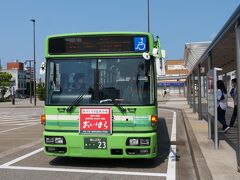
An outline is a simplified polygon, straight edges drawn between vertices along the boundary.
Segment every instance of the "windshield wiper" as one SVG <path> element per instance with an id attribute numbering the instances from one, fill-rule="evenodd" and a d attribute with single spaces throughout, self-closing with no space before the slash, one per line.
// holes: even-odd
<path id="1" fill-rule="evenodd" d="M 105 103 L 107 103 L 112 102 L 123 114 L 126 113 L 126 109 L 120 104 L 121 102 L 121 100 L 119 99 L 113 99 L 115 100 L 111 99 L 103 99 L 105 100 L 100 100 L 100 104 Z"/>
<path id="2" fill-rule="evenodd" d="M 104 103 L 113 102 L 113 100 L 111 99 L 103 99 L 105 100 L 100 100 L 100 104 Z"/>
<path id="3" fill-rule="evenodd" d="M 72 105 L 69 105 L 66 109 L 67 112 L 70 113 L 72 111 L 73 107 L 74 106 L 80 102 L 82 101 L 84 95 L 86 94 L 87 90 L 84 91 L 84 90 L 79 91 L 81 92 L 79 96 L 70 104 Z"/>
<path id="4" fill-rule="evenodd" d="M 113 101 L 114 105 L 118 107 L 117 108 L 124 114 L 126 113 L 126 109 L 120 104 L 122 102 L 118 100 L 120 99 L 116 99 L 114 100 Z"/>

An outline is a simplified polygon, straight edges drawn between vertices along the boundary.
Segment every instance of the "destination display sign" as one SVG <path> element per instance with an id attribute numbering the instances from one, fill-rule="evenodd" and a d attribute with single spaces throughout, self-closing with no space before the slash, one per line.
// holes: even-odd
<path id="1" fill-rule="evenodd" d="M 111 134 L 112 132 L 112 111 L 111 107 L 80 107 L 79 112 L 80 117 L 79 120 L 79 133 L 84 134 Z"/>
<path id="2" fill-rule="evenodd" d="M 124 35 L 120 36 L 120 35 L 116 36 L 104 35 L 98 36 L 94 35 L 96 36 L 80 36 L 64 37 L 60 37 L 50 38 L 49 41 L 49 54 L 84 54 L 91 53 L 89 54 L 98 53 L 122 53 L 143 52 L 147 52 L 149 49 L 148 44 L 148 37 L 143 35 L 138 36 L 134 35 Z"/>

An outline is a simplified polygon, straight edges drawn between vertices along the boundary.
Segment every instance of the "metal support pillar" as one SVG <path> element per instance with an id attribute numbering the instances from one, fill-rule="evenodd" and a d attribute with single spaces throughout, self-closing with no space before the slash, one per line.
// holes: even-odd
<path id="1" fill-rule="evenodd" d="M 212 56 L 212 52 L 210 51 L 208 55 L 208 73 L 212 68 L 213 70 Z M 208 113 L 207 118 L 209 123 L 211 118 Z M 211 132 L 210 128 L 211 130 L 211 126 L 210 122 L 208 126 L 209 128 L 209 132 Z M 208 99 L 208 93 L 206 93 L 206 95 L 207 101 Z M 208 91 L 208 84 L 205 90 Z M 211 134 L 209 134 L 209 140 L 211 138 Z M 206 85 L 208 81 L 207 78 L 206 76 L 206 78 Z M 208 101 L 207 102 L 207 108 L 208 106 Z"/>
<path id="2" fill-rule="evenodd" d="M 237 87 L 238 89 L 237 94 L 238 98 L 237 103 L 237 108 L 239 111 L 240 107 L 240 90 L 239 92 L 240 86 L 240 18 L 236 24 L 235 28 L 236 42 L 236 55 L 237 67 L 236 71 L 237 77 Z M 238 148 L 237 151 L 237 158 L 238 172 L 240 172 L 240 118 L 239 113 L 238 111 L 237 122 L 238 122 L 237 125 L 238 125 L 237 130 Z"/>
<path id="3" fill-rule="evenodd" d="M 34 72 L 33 77 L 34 81 L 33 86 L 34 84 L 33 88 L 34 92 L 34 106 L 36 106 L 36 60 L 35 55 L 36 57 L 35 53 L 36 55 L 35 50 L 35 43 L 36 45 L 35 40 L 35 19 L 33 19 L 29 20 L 33 22 L 33 57 L 34 55 L 33 60 L 33 64 L 34 62 L 33 66 Z"/>
<path id="4" fill-rule="evenodd" d="M 189 80 L 189 75 L 187 78 L 187 101 L 189 105 L 190 103 L 190 92 L 189 89 L 190 91 L 189 85 L 190 87 Z"/>
<path id="5" fill-rule="evenodd" d="M 207 76 L 205 76 L 207 75 L 203 76 L 203 81 L 204 85 L 203 90 L 204 94 L 204 98 L 207 98 Z"/>
<path id="6" fill-rule="evenodd" d="M 30 104 L 32 104 L 32 68 L 31 61 L 29 61 L 30 71 L 30 85 L 29 83 L 30 87 Z"/>
<path id="7" fill-rule="evenodd" d="M 202 100 L 201 102 L 202 99 L 201 86 L 202 88 L 201 83 L 201 79 L 200 68 L 200 64 L 198 67 L 198 116 L 199 120 L 202 120 Z"/>
<path id="8" fill-rule="evenodd" d="M 192 74 L 190 74 L 189 81 L 189 96 L 190 108 L 192 108 Z"/>
<path id="9" fill-rule="evenodd" d="M 195 85 L 195 73 L 193 70 L 192 77 L 192 87 L 193 95 L 192 99 L 193 109 L 193 113 L 196 113 L 196 100 Z"/>
<path id="10" fill-rule="evenodd" d="M 12 105 L 15 105 L 15 86 L 16 85 L 12 86 Z"/>
<path id="11" fill-rule="evenodd" d="M 185 98 L 186 96 L 186 88 L 185 90 L 186 86 L 186 82 L 184 82 L 183 90 L 184 96 Z"/>
<path id="12" fill-rule="evenodd" d="M 208 71 L 212 69 L 213 69 L 213 63 L 212 56 L 212 52 L 210 51 L 208 55 Z"/>
<path id="13" fill-rule="evenodd" d="M 227 88 L 228 88 L 228 82 L 227 77 L 227 73 L 225 73 L 224 77 L 225 75 L 224 83 L 227 90 L 227 92 L 229 92 Z M 226 97 L 226 102 L 228 106 L 228 94 Z"/>

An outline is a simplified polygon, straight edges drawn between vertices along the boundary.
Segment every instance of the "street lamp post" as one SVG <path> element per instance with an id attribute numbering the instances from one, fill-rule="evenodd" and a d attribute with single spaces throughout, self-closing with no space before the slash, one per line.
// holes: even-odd
<path id="1" fill-rule="evenodd" d="M 147 0 L 147 8 L 148 12 L 147 10 L 148 14 L 148 32 L 150 32 L 150 13 L 149 2 L 150 4 L 149 0 Z"/>
<path id="2" fill-rule="evenodd" d="M 34 106 L 36 106 L 36 66 L 35 51 L 35 19 L 33 19 L 29 20 L 33 22 L 33 48 L 34 46 L 33 50 L 34 58 L 33 57 L 34 65 L 34 76 L 33 74 L 34 78 L 33 76 L 34 80 Z"/>

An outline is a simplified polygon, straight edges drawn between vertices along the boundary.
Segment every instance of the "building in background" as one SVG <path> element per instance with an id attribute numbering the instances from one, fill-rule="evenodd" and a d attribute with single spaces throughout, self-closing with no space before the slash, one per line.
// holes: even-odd
<path id="1" fill-rule="evenodd" d="M 158 77 L 158 86 L 160 87 L 160 91 L 164 92 L 164 89 L 168 91 L 166 92 L 177 94 L 183 94 L 184 92 L 184 87 L 186 79 L 186 75 L 187 76 L 189 72 L 186 68 L 185 66 L 185 62 L 182 60 L 167 60 L 166 59 L 164 68 L 165 74 L 163 77 Z"/>
<path id="2" fill-rule="evenodd" d="M 1 69 L 0 71 L 3 72 L 7 72 L 11 74 L 12 76 L 12 84 L 14 87 L 15 93 L 16 91 L 16 96 L 24 95 L 26 93 L 27 87 L 27 82 L 26 71 L 24 69 L 24 63 L 20 62 L 17 60 L 15 60 L 15 61 L 7 63 L 7 69 Z M 6 94 L 6 96 L 9 96 L 11 94 L 11 90 L 9 88 L 9 90 Z"/>
<path id="3" fill-rule="evenodd" d="M 18 61 L 19 60 L 16 60 L 12 62 L 8 62 L 7 65 L 7 70 L 22 70 L 20 71 L 24 70 L 24 64 L 23 63 Z"/>
<path id="4" fill-rule="evenodd" d="M 168 76 L 174 76 L 187 75 L 189 72 L 185 66 L 185 64 L 184 60 L 167 60 L 165 64 L 165 75 Z"/>

